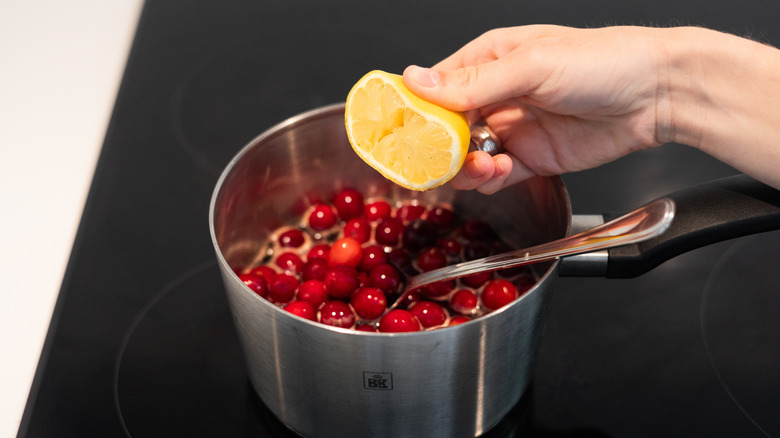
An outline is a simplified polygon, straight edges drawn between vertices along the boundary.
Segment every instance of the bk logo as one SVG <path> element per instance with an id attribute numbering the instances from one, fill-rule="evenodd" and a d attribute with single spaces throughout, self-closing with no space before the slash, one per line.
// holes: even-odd
<path id="1" fill-rule="evenodd" d="M 363 375 L 364 385 L 364 389 L 373 390 L 392 390 L 392 373 L 376 372 L 364 372 Z"/>

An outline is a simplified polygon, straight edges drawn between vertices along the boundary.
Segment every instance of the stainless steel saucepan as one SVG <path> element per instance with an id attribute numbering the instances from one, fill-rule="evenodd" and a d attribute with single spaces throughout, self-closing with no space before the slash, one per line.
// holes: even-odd
<path id="1" fill-rule="evenodd" d="M 344 106 L 339 104 L 316 109 L 292 118 L 264 132 L 244 147 L 226 167 L 214 191 L 210 211 L 210 229 L 234 320 L 245 353 L 251 382 L 265 405 L 290 429 L 307 437 L 471 437 L 481 435 L 500 421 L 520 398 L 530 382 L 550 295 L 559 274 L 634 277 L 685 251 L 720 240 L 780 228 L 780 193 L 745 177 L 726 179 L 669 196 L 678 208 L 670 228 L 661 237 L 599 253 L 536 264 L 531 267 L 540 281 L 528 292 L 504 308 L 467 323 L 440 330 L 401 334 L 356 332 L 310 322 L 278 308 L 249 290 L 238 278 L 233 268 L 251 265 L 272 231 L 300 216 L 312 198 L 327 199 L 342 187 L 356 187 L 367 196 L 383 196 L 397 200 L 416 199 L 426 203 L 450 203 L 462 217 L 480 217 L 491 223 L 503 240 L 519 248 L 559 239 L 590 217 L 572 216 L 568 194 L 560 177 L 533 178 L 488 196 L 472 191 L 455 191 L 446 186 L 427 192 L 410 192 L 389 182 L 359 159 L 348 143 L 343 126 Z"/>

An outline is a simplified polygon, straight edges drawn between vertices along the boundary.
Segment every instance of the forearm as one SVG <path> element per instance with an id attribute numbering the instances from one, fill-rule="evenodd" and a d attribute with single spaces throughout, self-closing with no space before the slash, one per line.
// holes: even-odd
<path id="1" fill-rule="evenodd" d="M 674 142 L 698 148 L 741 171 L 780 189 L 780 51 L 757 42 L 709 30 L 696 28 L 668 29 L 670 35 L 664 48 L 668 65 L 665 74 L 660 75 L 659 97 L 657 110 L 658 138 L 660 142 Z"/>

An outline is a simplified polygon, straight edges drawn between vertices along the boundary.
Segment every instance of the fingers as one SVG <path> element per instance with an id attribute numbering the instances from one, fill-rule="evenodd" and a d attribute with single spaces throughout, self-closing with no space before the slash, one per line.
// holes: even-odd
<path id="1" fill-rule="evenodd" d="M 492 157 L 486 153 L 479 150 L 469 153 L 460 171 L 450 182 L 453 188 L 460 190 L 469 190 L 474 189 L 485 194 L 491 194 L 507 186 L 528 178 L 534 175 L 528 168 L 512 156 L 504 154 L 499 154 Z"/>

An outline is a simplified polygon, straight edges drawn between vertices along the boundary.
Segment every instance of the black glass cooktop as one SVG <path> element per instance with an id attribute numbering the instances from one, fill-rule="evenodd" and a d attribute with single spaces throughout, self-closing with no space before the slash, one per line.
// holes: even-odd
<path id="1" fill-rule="evenodd" d="M 408 64 L 430 65 L 491 27 L 543 23 L 593 27 L 607 24 L 704 25 L 780 44 L 780 6 L 770 1 L 715 2 L 538 1 L 277 1 L 167 1 L 146 2 L 19 434 L 23 437 L 294 436 L 261 403 L 251 388 L 222 287 L 208 232 L 207 214 L 211 192 L 224 165 L 249 139 L 288 117 L 322 105 L 343 101 L 352 83 L 373 68 L 399 72 Z M 773 232 L 720 243 L 682 255 L 635 279 L 563 278 L 556 288 L 531 389 L 500 425 L 487 434 L 496 437 L 537 437 L 780 436 L 780 287 L 776 264 L 780 234 Z M 576 213 L 623 212 L 666 193 L 734 173 L 732 169 L 686 147 L 669 145 L 565 178 Z"/>

